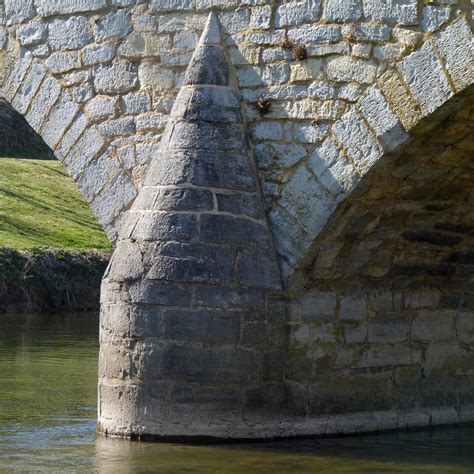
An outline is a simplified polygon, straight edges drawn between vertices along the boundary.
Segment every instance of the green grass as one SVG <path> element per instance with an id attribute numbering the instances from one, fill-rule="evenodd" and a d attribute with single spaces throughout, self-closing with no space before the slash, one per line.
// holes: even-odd
<path id="1" fill-rule="evenodd" d="M 111 245 L 86 202 L 60 162 L 51 160 L 47 161 L 4 158 L 0 158 L 0 247 L 19 249 L 28 249 L 42 247 L 48 247 L 74 249 L 83 248 L 109 248 Z"/>

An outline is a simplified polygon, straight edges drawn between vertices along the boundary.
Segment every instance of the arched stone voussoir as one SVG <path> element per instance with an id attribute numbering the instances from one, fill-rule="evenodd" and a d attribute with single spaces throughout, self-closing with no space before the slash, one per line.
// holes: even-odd
<path id="1" fill-rule="evenodd" d="M 440 119 L 471 99 L 470 87 L 474 82 L 474 53 L 471 27 L 462 15 L 422 44 L 420 48 L 393 65 L 332 125 L 330 134 L 324 141 L 305 161 L 301 162 L 281 192 L 277 204 L 269 215 L 287 289 L 296 289 L 304 284 L 304 269 L 313 259 L 312 247 L 334 214 L 348 198 L 367 184 L 364 178 L 371 169 L 384 163 L 384 157 L 398 150 L 408 142 L 436 125 Z"/>
<path id="2" fill-rule="evenodd" d="M 33 56 L 29 51 L 10 42 L 3 52 L 3 79 L 0 83 L 0 95 L 19 113 L 24 116 L 30 125 L 51 149 L 67 170 L 76 183 L 107 233 L 110 240 L 115 241 L 120 218 L 136 196 L 136 190 L 131 176 L 126 172 L 115 147 L 112 142 L 114 137 L 109 136 L 94 123 L 90 119 L 73 99 L 70 92 L 63 85 L 48 69 L 39 58 Z"/>

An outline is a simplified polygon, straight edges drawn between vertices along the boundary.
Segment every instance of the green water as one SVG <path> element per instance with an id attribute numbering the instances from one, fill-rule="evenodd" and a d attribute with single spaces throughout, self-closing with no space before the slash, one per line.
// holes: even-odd
<path id="1" fill-rule="evenodd" d="M 128 473 L 313 473 L 397 472 L 416 473 L 474 473 L 474 426 L 423 431 L 392 433 L 335 439 L 212 446 L 193 446 L 128 442 L 97 437 L 95 432 L 98 337 L 98 321 L 94 315 L 66 316 L 0 316 L 0 472 L 81 472 Z"/>

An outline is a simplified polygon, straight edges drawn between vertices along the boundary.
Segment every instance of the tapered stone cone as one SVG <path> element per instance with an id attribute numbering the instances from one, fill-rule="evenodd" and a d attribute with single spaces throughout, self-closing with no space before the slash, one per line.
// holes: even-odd
<path id="1" fill-rule="evenodd" d="M 262 208 L 255 165 L 249 152 L 245 126 L 231 66 L 224 50 L 217 18 L 212 13 L 188 69 L 184 83 L 171 113 L 160 151 L 152 162 L 143 187 L 127 216 L 102 287 L 100 372 L 99 393 L 99 428 L 112 435 L 170 437 L 177 436 L 256 437 L 253 427 L 259 419 L 270 416 L 268 398 L 280 397 L 282 375 L 274 368 L 284 357 L 284 327 L 279 318 L 272 319 L 271 300 L 280 289 L 280 278 L 271 235 Z"/>

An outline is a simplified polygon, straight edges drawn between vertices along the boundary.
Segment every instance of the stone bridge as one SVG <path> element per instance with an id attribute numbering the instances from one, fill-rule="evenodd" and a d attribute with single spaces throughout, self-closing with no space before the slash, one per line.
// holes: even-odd
<path id="1" fill-rule="evenodd" d="M 363 0 L 312 0 L 297 2 L 261 0 L 5 0 L 0 13 L 0 93 L 33 127 L 66 166 L 117 248 L 104 280 L 102 297 L 99 402 L 99 428 L 105 433 L 123 436 L 258 438 L 344 433 L 474 420 L 474 213 L 472 5 L 469 1 Z"/>

